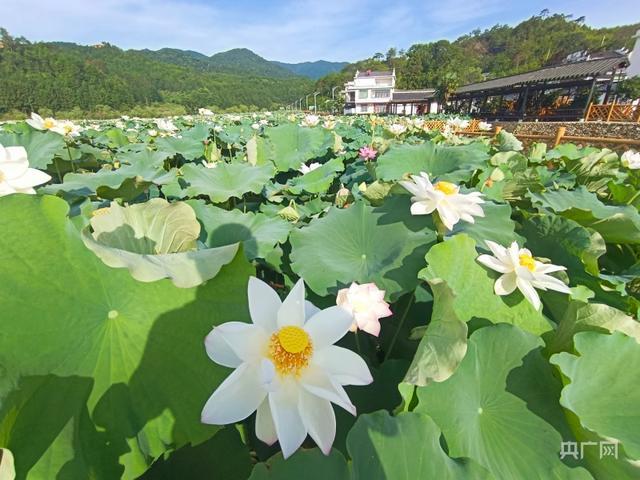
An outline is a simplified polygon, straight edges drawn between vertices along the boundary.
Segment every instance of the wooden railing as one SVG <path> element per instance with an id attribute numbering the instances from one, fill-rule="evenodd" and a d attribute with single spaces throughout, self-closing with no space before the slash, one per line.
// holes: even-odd
<path id="1" fill-rule="evenodd" d="M 423 128 L 431 130 L 443 130 L 447 124 L 447 120 L 428 120 L 423 123 Z M 479 130 L 478 126 L 481 120 L 473 119 L 469 121 L 469 125 L 464 129 L 455 129 L 456 133 L 465 133 L 478 132 Z"/>
<path id="2" fill-rule="evenodd" d="M 640 123 L 640 105 L 626 104 L 618 104 L 614 102 L 610 104 L 590 104 L 585 117 L 585 121 L 625 122 L 633 122 Z"/>

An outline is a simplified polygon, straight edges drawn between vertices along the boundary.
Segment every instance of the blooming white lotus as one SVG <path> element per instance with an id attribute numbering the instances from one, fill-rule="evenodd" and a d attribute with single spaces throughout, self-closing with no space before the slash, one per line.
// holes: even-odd
<path id="1" fill-rule="evenodd" d="M 448 230 L 452 230 L 455 224 L 462 220 L 474 224 L 474 217 L 484 217 L 484 212 L 480 204 L 484 203 L 481 192 L 473 192 L 466 194 L 459 193 L 459 186 L 449 182 L 441 181 L 432 184 L 427 173 L 422 172 L 418 175 L 411 175 L 411 180 L 399 181 L 401 185 L 413 195 L 411 199 L 412 203 L 411 210 L 412 215 L 425 215 L 437 211 L 442 222 Z"/>
<path id="2" fill-rule="evenodd" d="M 79 135 L 82 130 L 80 126 L 70 121 L 58 121 L 57 123 L 51 130 L 63 136 L 68 137 L 75 137 Z"/>
<path id="3" fill-rule="evenodd" d="M 470 124 L 469 120 L 465 120 L 458 117 L 455 117 L 455 118 L 447 120 L 447 125 L 454 129 L 459 130 L 464 130 L 464 129 L 468 128 L 469 124 Z"/>
<path id="4" fill-rule="evenodd" d="M 332 402 L 355 415 L 356 409 L 347 396 L 342 385 L 365 385 L 372 382 L 372 377 L 365 362 L 353 351 L 332 345 L 347 333 L 353 318 L 338 305 L 321 311 L 305 300 L 305 287 L 302 279 L 297 282 L 285 300 L 281 301 L 276 292 L 265 283 L 252 277 L 248 285 L 249 310 L 253 323 L 229 322 L 214 328 L 205 340 L 207 354 L 217 363 L 235 369 L 216 390 L 206 403 L 202 412 L 202 422 L 210 424 L 229 424 L 243 420 L 257 410 L 255 429 L 257 438 L 268 444 L 278 441 L 285 459 L 297 450 L 309 434 L 325 454 L 329 453 L 335 437 L 336 425 Z"/>
<path id="5" fill-rule="evenodd" d="M 204 108 L 199 108 L 198 110 L 198 114 L 204 116 L 211 116 L 215 114 L 210 110 L 205 108 Z"/>
<path id="6" fill-rule="evenodd" d="M 158 128 L 161 130 L 169 132 L 174 132 L 178 130 L 178 129 L 172 121 L 173 120 L 167 119 L 157 119 L 155 122 Z"/>
<path id="7" fill-rule="evenodd" d="M 314 115 L 310 114 L 305 116 L 302 121 L 301 126 L 309 127 L 313 127 L 319 124 L 320 118 L 316 115 Z"/>
<path id="8" fill-rule="evenodd" d="M 305 174 L 310 172 L 322 166 L 319 162 L 314 162 L 308 165 L 304 164 L 303 163 L 299 169 L 299 171 L 303 174 Z"/>
<path id="9" fill-rule="evenodd" d="M 491 123 L 483 122 L 479 122 L 477 126 L 480 131 L 489 131 L 492 129 L 492 125 Z"/>
<path id="10" fill-rule="evenodd" d="M 570 293 L 569 287 L 560 280 L 548 274 L 566 269 L 565 267 L 552 264 L 546 264 L 534 259 L 529 249 L 519 247 L 516 241 L 507 248 L 487 239 L 486 243 L 493 255 L 481 255 L 476 259 L 488 268 L 503 274 L 495 281 L 494 290 L 497 295 L 508 295 L 518 288 L 525 298 L 539 311 L 541 305 L 541 301 L 536 289 L 547 290 L 552 290 L 564 293 Z"/>
<path id="11" fill-rule="evenodd" d="M 621 159 L 621 164 L 627 168 L 632 169 L 640 169 L 640 152 L 633 150 L 629 150 L 622 154 Z"/>
<path id="12" fill-rule="evenodd" d="M 41 116 L 34 112 L 33 112 L 30 119 L 27 119 L 26 122 L 28 124 L 32 127 L 38 130 L 51 130 L 56 126 L 58 122 L 54 118 L 48 117 L 43 119 Z"/>
<path id="13" fill-rule="evenodd" d="M 397 136 L 403 134 L 407 129 L 407 127 L 401 124 L 395 123 L 387 127 L 388 131 Z"/>
<path id="14" fill-rule="evenodd" d="M 48 174 L 29 167 L 28 157 L 25 148 L 21 146 L 17 146 L 3 147 L 0 143 L 0 196 L 3 196 L 15 193 L 22 193 L 35 194 L 34 187 L 48 182 L 51 178 Z"/>
<path id="15" fill-rule="evenodd" d="M 379 320 L 381 318 L 387 317 L 392 315 L 389 305 L 384 299 L 385 291 L 380 289 L 373 283 L 369 283 L 360 285 L 354 282 L 348 288 L 342 289 L 338 292 L 336 303 L 350 313 L 354 320 L 351 326 L 350 330 L 354 332 L 358 329 L 362 330 L 375 336 L 379 335 L 381 326 Z"/>

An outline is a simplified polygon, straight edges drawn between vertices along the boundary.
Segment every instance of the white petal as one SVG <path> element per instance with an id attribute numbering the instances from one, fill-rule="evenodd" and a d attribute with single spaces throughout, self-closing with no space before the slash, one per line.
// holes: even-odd
<path id="1" fill-rule="evenodd" d="M 564 283 L 560 280 L 549 275 L 543 274 L 535 274 L 535 279 L 532 283 L 536 288 L 540 288 L 544 290 L 552 290 L 557 291 L 563 293 L 570 293 L 570 288 Z"/>
<path id="2" fill-rule="evenodd" d="M 250 277 L 248 284 L 248 295 L 250 315 L 253 323 L 263 328 L 265 332 L 270 333 L 277 330 L 277 321 L 278 311 L 283 304 L 275 290 L 266 283 L 255 277 Z"/>
<path id="3" fill-rule="evenodd" d="M 437 208 L 440 218 L 442 222 L 448 230 L 452 230 L 454 226 L 460 219 L 460 218 L 457 212 L 446 204 L 440 203 Z"/>
<path id="4" fill-rule="evenodd" d="M 414 201 L 410 207 L 410 211 L 412 215 L 424 215 L 429 214 L 433 212 L 435 208 L 435 203 L 429 201 L 421 200 L 419 201 Z"/>
<path id="5" fill-rule="evenodd" d="M 257 410 L 255 426 L 255 432 L 258 439 L 259 439 L 268 445 L 273 445 L 277 440 L 277 435 L 270 408 L 268 398 L 265 398 L 258 408 Z"/>
<path id="6" fill-rule="evenodd" d="M 257 367 L 243 364 L 228 376 L 225 380 L 211 396 L 206 403 L 202 412 L 202 423 L 221 425 L 234 423 L 245 419 L 255 411 L 265 398 L 267 393 L 260 385 Z"/>
<path id="7" fill-rule="evenodd" d="M 485 240 L 486 244 L 497 259 L 506 265 L 511 265 L 511 258 L 506 248 L 494 242 L 489 240 Z"/>
<path id="8" fill-rule="evenodd" d="M 0 171 L 5 180 L 10 181 L 23 176 L 29 170 L 29 164 L 24 147 L 18 147 L 23 151 L 16 150 L 17 147 L 7 147 L 3 149 L 4 158 L 0 158 Z"/>
<path id="9" fill-rule="evenodd" d="M 299 381 L 302 387 L 311 393 L 332 402 L 341 407 L 355 416 L 356 414 L 356 408 L 351 402 L 346 392 L 342 386 L 332 380 L 330 376 L 319 368 L 311 366 L 304 371 Z"/>
<path id="10" fill-rule="evenodd" d="M 337 382 L 343 385 L 367 385 L 371 383 L 373 379 L 368 367 L 364 360 L 357 354 L 351 350 L 333 345 L 331 345 L 316 352 L 313 357 L 312 364 L 317 366 L 326 372 Z"/>
<path id="11" fill-rule="evenodd" d="M 321 349 L 334 343 L 344 336 L 353 322 L 353 318 L 350 313 L 340 306 L 332 306 L 317 313 L 304 324 L 304 328 L 311 338 L 314 349 Z"/>
<path id="12" fill-rule="evenodd" d="M 498 295 L 507 295 L 513 292 L 517 286 L 517 276 L 512 272 L 504 274 L 497 279 L 494 285 L 494 292 Z"/>
<path id="13" fill-rule="evenodd" d="M 412 194 L 417 196 L 421 195 L 422 191 L 422 189 L 415 183 L 411 181 L 400 181 L 399 184 Z"/>
<path id="14" fill-rule="evenodd" d="M 280 328 L 288 325 L 299 326 L 303 326 L 305 319 L 305 289 L 303 279 L 299 279 L 283 302 L 278 312 L 277 319 L 277 323 Z"/>
<path id="15" fill-rule="evenodd" d="M 477 261 L 482 264 L 495 271 L 502 273 L 508 273 L 511 269 L 495 257 L 488 255 L 484 254 L 477 257 Z"/>
<path id="16" fill-rule="evenodd" d="M 224 365 L 233 367 L 238 365 L 230 364 L 236 360 L 229 354 L 229 349 L 239 359 L 243 362 L 254 362 L 261 358 L 266 342 L 268 342 L 268 335 L 259 327 L 255 325 L 241 322 L 228 322 L 216 327 L 215 327 L 205 340 L 205 344 L 207 352 L 211 359 L 217 363 Z M 223 346 L 224 341 L 228 348 Z"/>
<path id="17" fill-rule="evenodd" d="M 336 430 L 336 421 L 334 412 L 330 402 L 305 391 L 301 389 L 300 394 L 299 412 L 306 429 L 311 437 L 316 443 L 325 455 L 329 454 L 335 438 Z"/>
<path id="18" fill-rule="evenodd" d="M 19 189 L 26 189 L 31 188 L 35 186 L 43 184 L 48 182 L 51 178 L 48 174 L 36 169 L 28 168 L 26 172 L 22 176 L 12 179 L 7 180 L 14 188 Z"/>
<path id="19" fill-rule="evenodd" d="M 536 267 L 535 271 L 536 273 L 545 274 L 566 270 L 566 267 L 552 264 L 546 264 L 541 262 L 535 261 Z"/>
<path id="20" fill-rule="evenodd" d="M 534 306 L 535 310 L 539 310 L 541 306 L 541 302 L 538 294 L 535 289 L 530 282 L 519 277 L 518 277 L 516 281 L 518 289 L 519 289 L 527 300 Z"/>
<path id="21" fill-rule="evenodd" d="M 298 406 L 299 399 L 298 390 L 295 386 L 291 385 L 292 382 L 287 382 L 287 385 L 275 392 L 269 394 L 268 398 L 274 424 L 282 453 L 285 459 L 292 455 L 302 444 L 307 434 L 307 432 L 299 413 Z"/>
<path id="22" fill-rule="evenodd" d="M 305 321 L 309 319 L 316 314 L 321 311 L 321 309 L 310 302 L 310 301 L 306 300 L 305 303 Z"/>

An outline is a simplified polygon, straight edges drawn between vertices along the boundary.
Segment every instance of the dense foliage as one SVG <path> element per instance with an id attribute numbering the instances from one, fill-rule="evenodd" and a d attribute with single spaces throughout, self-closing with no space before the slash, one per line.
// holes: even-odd
<path id="1" fill-rule="evenodd" d="M 77 126 L 47 120 L 6 124 L 0 130 L 1 155 L 26 151 L 31 169 L 45 170 L 52 179 L 32 196 L 19 193 L 0 196 L 0 287 L 0 444 L 4 469 L 13 455 L 18 478 L 111 478 L 339 479 L 638 479 L 640 376 L 639 274 L 640 238 L 640 154 L 626 154 L 622 160 L 611 150 L 565 144 L 552 149 L 536 143 L 527 150 L 508 132 L 467 138 L 455 134 L 456 120 L 443 132 L 426 130 L 421 119 L 255 115 L 188 117 L 152 122 L 136 119 Z M 290 459 L 258 440 L 253 417 L 224 427 L 202 424 L 200 414 L 208 397 L 232 371 L 208 360 L 203 340 L 215 324 L 250 321 L 247 288 L 250 274 L 265 280 L 284 299 L 299 278 L 305 278 L 308 299 L 319 308 L 334 307 L 352 281 L 381 289 L 393 315 L 381 314 L 379 335 L 370 329 L 349 333 L 337 343 L 364 358 L 374 378 L 370 385 L 345 388 L 358 413 L 356 418 L 336 408 L 337 431 L 328 457 L 309 440 Z M 420 214 L 430 197 L 411 198 L 409 175 L 428 174 L 440 198 L 483 198 L 482 215 L 451 222 L 445 202 L 432 214 Z M 487 255 L 513 243 L 529 248 L 499 262 L 521 262 L 520 276 L 546 268 L 554 278 L 533 277 L 542 306 L 536 309 L 525 281 L 507 295 L 498 288 L 502 278 Z M 27 187 L 10 164 L 0 162 L 0 193 Z M 616 447 L 616 456 L 602 454 L 601 443 Z"/>
<path id="2" fill-rule="evenodd" d="M 203 105 L 216 109 L 234 107 L 239 111 L 255 110 L 261 108 L 272 108 L 289 103 L 311 90 L 312 84 L 309 79 L 286 75 L 288 71 L 276 66 L 272 68 L 284 71 L 286 78 L 270 77 L 263 71 L 211 71 L 172 63 L 163 56 L 141 51 L 124 51 L 112 45 L 82 46 L 71 44 L 56 44 L 34 43 L 10 37 L 6 31 L 2 31 L 0 54 L 0 77 L 2 81 L 0 92 L 0 115 L 9 111 L 28 112 L 46 109 L 55 114 L 76 110 L 76 118 L 82 118 L 84 112 L 91 112 L 93 117 L 114 118 L 113 112 L 119 111 L 142 116 L 163 116 L 159 111 L 144 115 L 144 109 L 159 104 L 178 106 L 184 111 L 165 111 L 164 115 L 190 112 Z"/>

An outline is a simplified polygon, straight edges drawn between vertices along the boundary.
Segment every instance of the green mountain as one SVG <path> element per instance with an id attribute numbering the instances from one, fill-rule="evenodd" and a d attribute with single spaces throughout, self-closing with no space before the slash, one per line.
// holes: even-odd
<path id="1" fill-rule="evenodd" d="M 192 112 L 199 107 L 234 108 L 239 112 L 261 108 L 276 108 L 289 103 L 313 89 L 312 80 L 296 76 L 284 69 L 268 63 L 251 63 L 247 60 L 258 56 L 242 50 L 226 52 L 209 58 L 196 52 L 165 49 L 158 52 L 125 50 L 106 43 L 90 46 L 62 43 L 32 43 L 23 38 L 12 38 L 5 29 L 0 29 L 0 116 L 10 111 L 25 112 L 48 110 L 55 114 L 63 112 L 76 116 L 88 115 L 113 116 L 114 111 L 130 112 L 143 116 Z M 159 110 L 149 108 L 159 104 L 165 106 Z M 216 67 L 202 66 L 212 62 Z"/>
<path id="2" fill-rule="evenodd" d="M 296 63 L 287 63 L 274 61 L 270 62 L 289 70 L 295 74 L 300 76 L 304 76 L 309 78 L 316 79 L 320 78 L 330 73 L 339 71 L 348 65 L 348 62 L 331 62 L 323 60 L 318 60 L 320 61 Z"/>
<path id="3" fill-rule="evenodd" d="M 633 47 L 634 41 L 632 37 L 640 27 L 640 23 L 614 27 L 594 28 L 587 25 L 584 17 L 575 18 L 571 15 L 551 14 L 546 10 L 514 26 L 498 24 L 483 31 L 478 29 L 453 41 L 443 40 L 413 45 L 406 50 L 389 49 L 386 54 L 378 53 L 372 57 L 349 65 L 338 73 L 331 73 L 317 81 L 315 90 L 328 91 L 333 86 L 342 84 L 353 77 L 356 70 L 370 69 L 375 70 L 396 68 L 398 88 L 418 88 L 435 87 L 441 91 L 454 90 L 458 86 L 477 81 L 533 70 L 562 61 L 567 55 L 579 51 L 589 51 L 593 52 Z"/>

